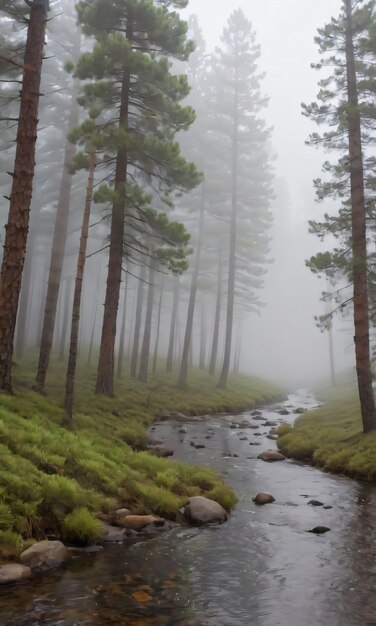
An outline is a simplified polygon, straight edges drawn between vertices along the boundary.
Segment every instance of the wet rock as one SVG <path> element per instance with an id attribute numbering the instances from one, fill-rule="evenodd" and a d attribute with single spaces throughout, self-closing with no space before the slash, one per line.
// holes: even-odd
<path id="1" fill-rule="evenodd" d="M 67 548 L 68 552 L 72 554 L 94 554 L 103 551 L 103 546 L 99 545 L 91 545 L 89 546 L 83 547 L 79 547 L 75 546 Z"/>
<path id="2" fill-rule="evenodd" d="M 269 420 L 267 420 L 264 425 L 264 426 L 271 427 L 275 427 L 277 426 L 277 422 Z"/>
<path id="3" fill-rule="evenodd" d="M 239 424 L 237 424 L 231 423 L 230 425 L 230 429 L 237 429 L 239 428 Z"/>
<path id="4" fill-rule="evenodd" d="M 259 425 L 253 424 L 255 425 L 250 425 L 250 428 L 253 429 L 259 429 L 260 427 L 260 425 Z"/>
<path id="5" fill-rule="evenodd" d="M 266 493 L 260 492 L 253 498 L 253 502 L 254 502 L 259 505 L 263 505 L 274 502 L 275 498 L 271 495 Z"/>
<path id="6" fill-rule="evenodd" d="M 20 564 L 16 563 L 9 563 L 0 565 L 0 585 L 10 584 L 15 583 L 21 582 L 30 578 L 32 574 L 31 568 L 25 565 Z"/>
<path id="7" fill-rule="evenodd" d="M 128 515 L 118 521 L 118 525 L 124 528 L 134 530 L 138 532 L 142 530 L 147 526 L 151 524 L 158 525 L 163 525 L 166 521 L 163 519 L 153 515 Z"/>
<path id="8" fill-rule="evenodd" d="M 204 444 L 197 443 L 191 442 L 190 445 L 196 449 L 201 449 L 206 448 L 206 445 Z"/>
<path id="9" fill-rule="evenodd" d="M 174 453 L 174 451 L 168 448 L 160 446 L 148 446 L 148 451 L 154 454 L 155 456 L 164 458 L 172 456 Z"/>
<path id="10" fill-rule="evenodd" d="M 255 420 L 258 421 L 262 420 L 260 421 L 262 421 L 266 418 L 262 417 L 261 413 L 260 415 L 258 415 L 252 418 Z"/>
<path id="11" fill-rule="evenodd" d="M 268 439 L 272 440 L 276 440 L 278 439 L 278 435 L 272 434 L 269 433 L 266 437 Z"/>
<path id="12" fill-rule="evenodd" d="M 248 440 L 248 437 L 244 436 L 246 437 L 240 437 L 239 441 L 240 439 L 240 441 L 244 441 Z"/>
<path id="13" fill-rule="evenodd" d="M 292 412 L 295 414 L 301 414 L 305 413 L 307 409 L 306 409 L 302 407 L 299 407 Z"/>
<path id="14" fill-rule="evenodd" d="M 261 416 L 262 414 L 262 412 L 258 410 L 253 410 L 250 414 L 250 415 L 255 416 Z"/>
<path id="15" fill-rule="evenodd" d="M 254 436 L 258 437 L 263 436 L 262 433 L 258 432 L 257 433 L 256 432 Z"/>
<path id="16" fill-rule="evenodd" d="M 271 428 L 269 432 L 270 435 L 278 435 L 278 426 Z"/>
<path id="17" fill-rule="evenodd" d="M 61 541 L 55 541 L 43 540 L 33 545 L 21 554 L 20 559 L 23 565 L 26 565 L 32 569 L 40 572 L 60 566 L 64 562 L 67 557 L 67 549 Z"/>
<path id="18" fill-rule="evenodd" d="M 107 523 L 108 522 L 101 521 L 102 528 L 103 532 L 103 537 L 101 541 L 105 543 L 116 543 L 123 542 L 128 533 L 124 528 L 116 527 Z"/>
<path id="19" fill-rule="evenodd" d="M 270 449 L 261 453 L 257 458 L 267 462 L 285 461 L 285 457 L 279 452 L 276 450 Z"/>
<path id="20" fill-rule="evenodd" d="M 161 440 L 156 439 L 148 437 L 148 445 L 152 447 L 154 446 L 158 446 L 163 444 L 163 441 Z"/>
<path id="21" fill-rule="evenodd" d="M 120 509 L 119 509 L 111 514 L 111 521 L 113 525 L 122 527 L 123 526 L 122 521 L 125 517 L 131 514 L 131 510 L 124 508 Z"/>
<path id="22" fill-rule="evenodd" d="M 183 426 L 179 428 L 178 432 L 181 434 L 187 434 L 188 432 L 188 431 L 187 427 Z"/>
<path id="23" fill-rule="evenodd" d="M 218 503 L 202 496 L 194 496 L 189 499 L 189 503 L 181 510 L 186 520 L 195 525 L 201 525 L 223 523 L 228 519 L 228 515 L 224 508 Z"/>
<path id="24" fill-rule="evenodd" d="M 317 534 L 323 534 L 331 530 L 330 529 L 330 528 L 323 526 L 317 526 L 312 529 L 311 529 L 306 532 L 309 532 Z"/>
<path id="25" fill-rule="evenodd" d="M 317 507 L 324 506 L 322 502 L 314 499 L 311 500 L 307 502 L 309 503 L 306 504 Z"/>
<path id="26" fill-rule="evenodd" d="M 282 410 L 278 410 L 277 412 L 279 415 L 283 415 L 284 416 L 289 415 L 289 411 L 286 409 L 280 409 Z"/>
<path id="27" fill-rule="evenodd" d="M 328 510 L 333 508 L 333 506 L 329 505 L 325 505 L 324 504 L 323 509 Z"/>

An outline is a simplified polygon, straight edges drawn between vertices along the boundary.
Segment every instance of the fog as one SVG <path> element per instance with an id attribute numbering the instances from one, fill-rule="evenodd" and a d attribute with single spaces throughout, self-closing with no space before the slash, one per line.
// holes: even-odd
<path id="1" fill-rule="evenodd" d="M 316 130 L 315 124 L 301 115 L 301 102 L 312 102 L 317 96 L 319 73 L 309 66 L 318 61 L 318 52 L 314 40 L 317 31 L 340 12 L 338 0 L 269 0 L 254 2 L 243 0 L 235 4 L 241 7 L 251 21 L 261 47 L 260 69 L 266 73 L 262 89 L 269 97 L 268 107 L 263 115 L 273 128 L 272 143 L 277 156 L 275 164 L 276 176 L 276 199 L 273 206 L 274 220 L 272 256 L 276 262 L 269 268 L 261 298 L 269 305 L 258 315 L 252 315 L 243 327 L 244 337 L 243 368 L 288 383 L 309 384 L 312 379 L 329 377 L 328 333 L 322 333 L 316 326 L 314 318 L 327 310 L 319 298 L 325 285 L 305 267 L 305 260 L 318 251 L 321 245 L 317 237 L 308 233 L 308 219 L 318 219 L 325 209 L 325 205 L 316 203 L 312 180 L 320 175 L 322 163 L 328 157 L 322 149 L 304 145 L 309 135 Z M 222 29 L 235 5 L 219 0 L 191 0 L 185 13 L 197 15 L 209 48 L 215 47 L 219 42 Z M 336 368 L 340 370 L 353 364 L 351 322 L 334 321 L 334 343 Z"/>

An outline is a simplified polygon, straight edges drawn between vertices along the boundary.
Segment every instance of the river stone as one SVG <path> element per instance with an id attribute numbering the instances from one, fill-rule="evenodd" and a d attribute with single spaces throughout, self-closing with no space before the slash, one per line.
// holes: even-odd
<path id="1" fill-rule="evenodd" d="M 165 519 L 152 515 L 126 515 L 126 516 L 118 520 L 118 525 L 124 528 L 131 529 L 136 531 L 140 531 L 150 524 L 164 525 Z"/>
<path id="2" fill-rule="evenodd" d="M 292 412 L 295 414 L 301 414 L 305 413 L 307 409 L 306 409 L 302 407 L 299 407 Z"/>
<path id="3" fill-rule="evenodd" d="M 28 566 L 32 569 L 40 572 L 57 567 L 62 564 L 67 557 L 67 549 L 61 541 L 55 541 L 43 540 L 33 545 L 22 553 L 20 557 L 21 563 Z"/>
<path id="4" fill-rule="evenodd" d="M 283 409 L 276 412 L 280 415 L 286 416 L 284 415 L 289 415 L 289 411 L 287 409 Z"/>
<path id="5" fill-rule="evenodd" d="M 187 427 L 183 426 L 179 428 L 178 432 L 181 434 L 187 434 L 188 432 L 188 431 Z"/>
<path id="6" fill-rule="evenodd" d="M 254 502 L 259 505 L 263 505 L 274 502 L 275 498 L 271 495 L 266 493 L 260 492 L 253 498 L 253 502 Z"/>
<path id="7" fill-rule="evenodd" d="M 323 503 L 320 501 L 313 499 L 307 502 L 309 503 L 306 504 L 313 506 L 323 506 Z"/>
<path id="8" fill-rule="evenodd" d="M 194 496 L 189 499 L 189 503 L 182 509 L 183 516 L 190 522 L 194 524 L 199 525 L 222 523 L 226 521 L 228 517 L 228 515 L 224 508 L 218 503 L 203 496 Z"/>
<path id="9" fill-rule="evenodd" d="M 31 568 L 25 565 L 20 564 L 16 563 L 8 563 L 6 564 L 0 565 L 0 585 L 15 583 L 21 582 L 30 578 L 32 573 Z"/>
<path id="10" fill-rule="evenodd" d="M 258 410 L 253 410 L 250 414 L 253 416 L 258 416 L 262 415 L 262 412 Z"/>
<path id="11" fill-rule="evenodd" d="M 323 526 L 317 526 L 312 529 L 311 529 L 306 532 L 309 532 L 317 534 L 323 534 L 331 530 L 330 529 L 330 528 Z"/>
<path id="12" fill-rule="evenodd" d="M 277 422 L 271 420 L 267 420 L 264 425 L 265 426 L 271 427 L 275 427 L 277 426 Z"/>
<path id="13" fill-rule="evenodd" d="M 277 450 L 269 449 L 269 450 L 262 452 L 257 458 L 267 462 L 285 461 L 285 457 L 279 452 Z"/>
<path id="14" fill-rule="evenodd" d="M 131 514 L 130 510 L 126 508 L 122 508 L 117 510 L 111 514 L 111 520 L 112 524 L 122 526 L 122 524 L 119 524 L 119 520 L 120 520 Z"/>
<path id="15" fill-rule="evenodd" d="M 116 527 L 104 521 L 101 521 L 103 536 L 101 540 L 104 543 L 118 543 L 123 541 L 127 535 L 126 529 L 122 528 Z"/>

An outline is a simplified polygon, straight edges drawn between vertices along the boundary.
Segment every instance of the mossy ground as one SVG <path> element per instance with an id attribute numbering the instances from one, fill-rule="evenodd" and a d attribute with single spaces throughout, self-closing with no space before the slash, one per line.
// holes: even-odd
<path id="1" fill-rule="evenodd" d="M 93 514 L 105 513 L 118 507 L 127 506 L 139 513 L 153 512 L 173 519 L 177 511 L 189 496 L 203 494 L 216 500 L 229 510 L 235 505 L 236 497 L 213 470 L 157 457 L 143 449 L 146 443 L 146 430 L 157 413 L 179 410 L 186 413 L 234 411 L 257 405 L 282 395 L 280 390 L 258 379 L 239 376 L 231 379 L 225 391 L 217 390 L 213 379 L 201 372 L 193 371 L 188 389 L 183 392 L 176 390 L 176 376 L 159 373 L 146 385 L 125 377 L 117 382 L 116 397 L 94 396 L 95 370 L 80 366 L 76 386 L 75 416 L 70 430 L 62 426 L 64 415 L 62 408 L 65 369 L 62 365 L 52 361 L 47 387 L 47 398 L 30 390 L 37 367 L 32 356 L 15 368 L 14 395 L 0 395 L 0 557 L 17 555 L 29 538 L 42 538 L 50 533 L 67 534 L 83 541 L 94 538 L 95 526 L 90 522 Z M 86 528 L 86 535 L 82 536 L 80 525 Z M 49 474 L 52 465 L 57 474 Z"/>
<path id="2" fill-rule="evenodd" d="M 376 479 L 376 432 L 363 434 L 360 409 L 356 385 L 353 374 L 341 378 L 340 382 L 335 389 L 317 391 L 318 396 L 324 400 L 324 404 L 319 408 L 304 415 L 296 420 L 294 428 L 283 424 L 279 429 L 278 448 L 287 455 L 297 459 L 306 460 L 331 472 L 340 473 L 370 481 Z"/>

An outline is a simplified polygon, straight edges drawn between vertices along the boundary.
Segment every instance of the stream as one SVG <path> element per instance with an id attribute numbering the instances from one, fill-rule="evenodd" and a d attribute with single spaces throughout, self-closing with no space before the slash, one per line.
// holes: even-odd
<path id="1" fill-rule="evenodd" d="M 287 626 L 376 626 L 376 485 L 329 474 L 291 460 L 274 463 L 263 462 L 256 457 L 263 450 L 275 447 L 275 442 L 265 438 L 271 428 L 264 426 L 266 420 L 275 422 L 292 421 L 297 416 L 291 412 L 297 407 L 314 408 L 318 404 L 308 392 L 302 390 L 289 396 L 286 401 L 260 410 L 261 415 L 221 416 L 186 423 L 187 434 L 180 434 L 181 422 L 161 422 L 153 426 L 152 436 L 163 441 L 176 452 L 174 458 L 216 468 L 237 493 L 239 501 L 227 524 L 205 528 L 178 528 L 167 534 L 146 540 L 106 546 L 101 552 L 76 556 L 62 568 L 35 578 L 29 584 L 0 589 L 0 626 Z M 276 498 L 273 504 L 258 506 L 251 501 L 258 492 L 268 492 Z M 317 535 L 306 531 L 318 525 L 330 527 L 330 533 Z M 310 499 L 319 500 L 331 508 L 308 505 Z M 249 424 L 247 428 L 235 428 L 239 418 Z M 277 412 L 286 407 L 289 411 L 289 416 L 282 416 Z M 197 450 L 190 442 L 207 446 Z"/>

